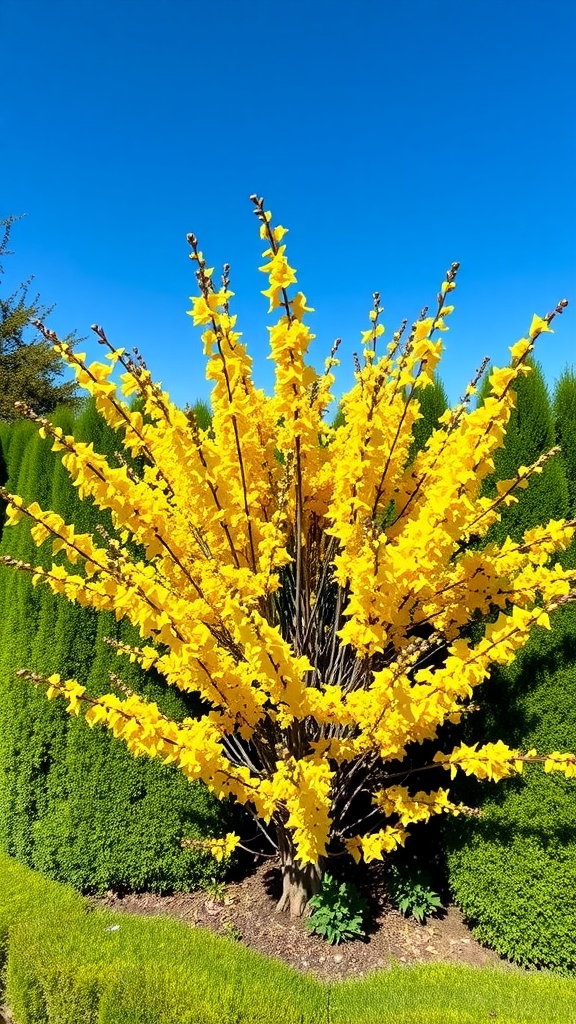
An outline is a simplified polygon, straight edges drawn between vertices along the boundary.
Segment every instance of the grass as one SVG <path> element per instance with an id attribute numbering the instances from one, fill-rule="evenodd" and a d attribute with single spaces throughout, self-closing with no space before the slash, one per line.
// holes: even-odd
<path id="1" fill-rule="evenodd" d="M 94 909 L 70 888 L 49 881 L 0 854 L 0 948 L 6 968 L 6 996 L 17 1024 L 279 1024 L 436 1024 L 553 1024 L 576 1024 L 576 981 L 544 974 L 444 966 L 395 967 L 361 980 L 328 986 L 226 939 L 166 918 L 144 918 Z"/>
<path id="2" fill-rule="evenodd" d="M 437 1024 L 519 1024 L 576 1024 L 576 981 L 553 976 L 495 969 L 464 967 L 449 965 L 429 965 L 414 967 L 396 967 L 357 982 L 345 982 L 333 988 L 330 1024 Z"/>

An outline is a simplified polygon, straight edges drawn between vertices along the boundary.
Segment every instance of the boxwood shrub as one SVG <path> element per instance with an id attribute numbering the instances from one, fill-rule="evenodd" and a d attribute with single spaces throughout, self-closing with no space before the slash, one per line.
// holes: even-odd
<path id="1" fill-rule="evenodd" d="M 540 766 L 528 766 L 521 779 L 502 782 L 492 788 L 468 783 L 460 789 L 465 801 L 482 805 L 481 819 L 456 819 L 446 826 L 446 847 L 450 884 L 455 900 L 474 925 L 476 937 L 519 964 L 543 966 L 565 974 L 576 971 L 576 780 L 567 780 L 558 774 L 545 774 Z M 576 750 L 576 608 L 569 606 L 557 613 L 552 632 L 538 631 L 512 666 L 495 672 L 484 688 L 483 699 L 488 710 L 470 732 L 468 739 L 491 740 L 499 736 L 524 750 L 534 747 L 543 752 Z"/>

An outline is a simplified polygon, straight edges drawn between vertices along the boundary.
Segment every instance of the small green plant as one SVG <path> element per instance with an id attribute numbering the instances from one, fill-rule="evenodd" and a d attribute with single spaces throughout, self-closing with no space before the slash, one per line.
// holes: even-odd
<path id="1" fill-rule="evenodd" d="M 241 930 L 232 921 L 228 920 L 223 923 L 220 932 L 222 936 L 231 940 L 239 942 L 243 937 Z"/>
<path id="2" fill-rule="evenodd" d="M 426 917 L 443 908 L 442 902 L 438 894 L 431 889 L 430 880 L 424 871 L 420 868 L 405 867 L 401 869 L 394 865 L 390 872 L 390 893 L 399 910 L 406 916 L 410 914 L 420 923 L 424 922 Z"/>
<path id="3" fill-rule="evenodd" d="M 336 881 L 331 875 L 326 874 L 323 879 L 320 892 L 311 898 L 308 905 L 312 909 L 307 922 L 307 928 L 309 932 L 318 934 L 333 944 L 365 936 L 364 921 L 367 910 L 367 903 L 352 883 Z"/>
<path id="4" fill-rule="evenodd" d="M 208 897 L 214 901 L 220 903 L 226 903 L 226 886 L 224 881 L 219 880 L 213 876 L 210 880 L 206 882 L 203 888 Z"/>

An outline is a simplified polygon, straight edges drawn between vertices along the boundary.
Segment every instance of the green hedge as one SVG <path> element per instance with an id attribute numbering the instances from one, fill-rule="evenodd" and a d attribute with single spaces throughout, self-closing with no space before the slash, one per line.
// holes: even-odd
<path id="1" fill-rule="evenodd" d="M 576 780 L 568 780 L 557 774 L 545 774 L 540 766 L 528 766 L 522 780 L 505 781 L 492 788 L 469 785 L 460 792 L 468 802 L 482 802 L 483 816 L 479 819 L 458 819 L 448 824 L 446 845 L 450 884 L 456 902 L 474 925 L 475 935 L 502 954 L 522 964 L 541 965 L 562 973 L 576 972 Z M 494 739 L 499 737 L 525 750 L 535 747 L 539 752 L 576 750 L 576 608 L 570 605 L 555 616 L 553 632 L 538 631 L 511 667 L 494 672 L 481 698 L 489 710 L 467 739 Z"/>
<path id="2" fill-rule="evenodd" d="M 503 447 L 494 453 L 495 473 L 484 480 L 483 492 L 493 497 L 496 493 L 496 480 L 512 479 L 521 465 L 528 466 L 550 450 L 556 443 L 555 421 L 547 386 L 539 364 L 530 358 L 531 373 L 514 382 L 516 401 L 510 415 Z M 502 510 L 500 520 L 489 531 L 487 539 L 500 544 L 509 536 L 516 540 L 520 539 L 525 531 L 553 519 L 563 518 L 568 514 L 569 500 L 565 466 L 560 458 L 556 457 L 547 462 L 541 473 L 532 476 L 528 488 L 517 493 L 518 502 Z M 489 391 L 489 377 L 487 373 L 480 390 L 480 399 L 485 398 Z"/>
<path id="3" fill-rule="evenodd" d="M 422 450 L 434 431 L 438 428 L 440 416 L 448 409 L 448 398 L 443 382 L 438 375 L 434 374 L 433 382 L 426 388 L 416 388 L 414 397 L 418 400 L 420 408 L 420 418 L 415 421 L 413 428 L 413 439 L 409 450 L 408 463 L 412 462 L 418 453 Z"/>
<path id="4" fill-rule="evenodd" d="M 50 882 L 0 854 L 0 953 L 5 969 L 7 1002 L 17 1024 L 279 1024 L 443 1024 L 484 1024 L 493 1019 L 502 1024 L 569 1024 L 574 1018 L 575 982 L 539 974 L 443 966 L 409 968 L 393 967 L 365 979 L 327 986 L 228 940 L 165 918 L 144 918 L 94 909 L 69 887 Z"/>
<path id="5" fill-rule="evenodd" d="M 502 954 L 522 964 L 539 964 L 566 974 L 576 970 L 576 781 L 544 774 L 540 767 L 527 768 L 523 780 L 503 782 L 496 787 L 471 783 L 460 784 L 460 794 L 465 801 L 483 807 L 481 820 L 458 819 L 447 826 L 447 856 L 450 884 L 455 900 L 474 925 L 475 935 Z M 552 632 L 537 630 L 511 667 L 495 668 L 477 696 L 485 711 L 469 720 L 466 742 L 502 739 L 525 751 L 535 746 L 540 752 L 576 750 L 576 609 L 570 606 L 552 616 Z M 575 377 L 566 372 L 556 390 L 554 413 L 540 369 L 533 363 L 533 372 L 515 384 L 517 399 L 503 449 L 495 455 L 496 476 L 510 478 L 521 463 L 529 464 L 560 440 L 565 452 L 551 461 L 490 532 L 500 542 L 508 533 L 518 539 L 525 529 L 550 519 L 574 514 L 574 429 L 576 404 Z M 576 543 L 559 557 L 564 566 L 576 565 Z"/>
<path id="6" fill-rule="evenodd" d="M 196 705 L 191 697 L 163 685 L 154 672 L 146 674 L 104 642 L 107 636 L 134 643 L 140 640 L 129 623 L 117 623 L 113 613 L 98 614 L 55 595 L 42 585 L 33 588 L 28 575 L 0 566 L 0 849 L 56 879 L 69 881 L 85 891 L 103 891 L 112 888 L 164 891 L 192 888 L 222 875 L 224 869 L 209 854 L 181 847 L 180 838 L 221 834 L 229 828 L 230 808 L 219 803 L 201 783 L 190 783 L 178 770 L 144 758 L 136 759 L 102 726 L 91 731 L 82 719 L 71 719 L 61 701 L 48 702 L 44 694 L 15 676 L 19 667 L 77 677 L 94 695 L 110 691 L 110 671 L 116 672 L 130 687 L 156 701 L 168 716 L 182 718 L 194 713 Z M 27 420 L 3 431 L 1 437 L 9 474 L 9 489 L 56 511 L 81 530 L 93 530 L 97 522 L 110 529 L 110 519 L 88 502 L 81 502 L 49 440 L 42 440 Z M 69 409 L 55 415 L 59 424 L 112 459 L 122 444 L 89 403 L 74 422 Z M 51 565 L 50 545 L 34 546 L 28 522 L 4 529 L 0 552 L 37 564 Z"/>
<path id="7" fill-rule="evenodd" d="M 567 367 L 562 373 L 555 386 L 553 400 L 556 442 L 561 448 L 560 459 L 565 469 L 568 486 L 569 514 L 572 516 L 576 515 L 576 373 L 574 368 Z"/>

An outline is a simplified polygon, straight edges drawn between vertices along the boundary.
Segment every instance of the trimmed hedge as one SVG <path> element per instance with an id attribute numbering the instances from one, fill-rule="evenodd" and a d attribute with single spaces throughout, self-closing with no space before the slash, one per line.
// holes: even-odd
<path id="1" fill-rule="evenodd" d="M 91 909 L 88 903 L 70 888 L 46 880 L 0 854 L 0 955 L 5 965 L 7 1001 L 17 1024 L 279 1024 L 441 1024 L 483 1024 L 492 1018 L 502 1024 L 566 1024 L 573 1019 L 576 984 L 570 980 L 520 972 L 451 967 L 391 968 L 365 979 L 328 986 L 228 940 L 165 918 L 145 918 Z"/>
<path id="2" fill-rule="evenodd" d="M 540 766 L 527 766 L 523 779 L 501 782 L 491 792 L 469 783 L 460 793 L 467 802 L 483 802 L 481 819 L 458 819 L 446 825 L 446 847 L 450 884 L 455 900 L 474 926 L 474 934 L 482 941 L 520 964 L 545 966 L 563 974 L 576 972 L 576 783 L 557 774 L 545 774 Z M 570 605 L 556 614 L 552 633 L 538 630 L 512 666 L 494 672 L 481 698 L 488 710 L 467 740 L 491 740 L 499 737 L 525 750 L 534 747 L 539 750 L 576 750 L 576 608 Z"/>
<path id="3" fill-rule="evenodd" d="M 528 767 L 522 780 L 502 782 L 493 788 L 472 782 L 459 783 L 460 795 L 466 802 L 482 806 L 482 819 L 458 819 L 446 825 L 446 848 L 450 886 L 456 901 L 473 924 L 476 936 L 502 954 L 522 964 L 542 965 L 561 973 L 576 971 L 576 781 L 544 773 L 540 767 Z M 570 606 L 552 616 L 552 631 L 537 630 L 511 666 L 493 669 L 478 698 L 484 712 L 468 721 L 465 739 L 469 742 L 501 739 L 525 751 L 533 747 L 541 751 L 576 749 L 576 608 Z M 570 478 L 575 401 L 574 376 L 566 373 L 556 391 L 554 414 L 539 366 L 532 363 L 534 371 L 517 382 L 517 403 L 510 420 L 504 448 L 495 455 L 497 477 L 512 477 L 520 464 L 528 465 L 560 439 L 565 447 L 565 456 L 552 459 L 490 531 L 490 537 L 502 541 L 507 534 L 519 540 L 524 530 L 550 519 L 575 514 L 569 500 L 574 486 Z M 558 557 L 564 566 L 575 565 L 576 544 Z"/>
<path id="4" fill-rule="evenodd" d="M 111 889 L 186 890 L 223 876 L 225 868 L 205 852 L 181 847 L 180 838 L 221 834 L 229 828 L 231 808 L 218 802 L 201 783 L 190 783 L 178 770 L 144 758 L 136 759 L 102 726 L 91 730 L 82 719 L 71 719 L 61 701 L 48 702 L 44 694 L 14 675 L 20 666 L 79 678 L 94 694 L 110 691 L 110 672 L 117 672 L 127 685 L 157 702 L 165 713 L 178 719 L 195 714 L 195 699 L 163 685 L 154 672 L 146 673 L 105 643 L 106 636 L 134 643 L 140 640 L 130 623 L 117 623 L 113 613 L 98 613 L 70 602 L 41 585 L 33 589 L 28 575 L 0 566 L 0 612 L 2 627 L 0 654 L 0 849 L 56 879 L 69 881 L 86 892 Z M 110 529 L 110 519 L 87 501 L 81 502 L 59 458 L 51 452 L 51 440 L 43 441 L 29 422 L 15 424 L 2 441 L 8 457 L 9 489 L 56 511 L 82 531 L 93 530 L 98 522 Z M 61 426 L 112 459 L 122 444 L 89 402 L 74 423 L 69 409 L 54 416 Z M 51 564 L 50 545 L 34 546 L 27 521 L 4 530 L 0 551 L 36 564 Z"/>

